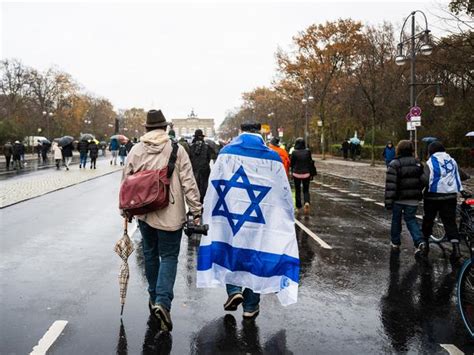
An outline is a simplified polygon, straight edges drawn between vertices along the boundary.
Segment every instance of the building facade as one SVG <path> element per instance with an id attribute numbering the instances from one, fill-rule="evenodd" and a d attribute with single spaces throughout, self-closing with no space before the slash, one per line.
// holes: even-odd
<path id="1" fill-rule="evenodd" d="M 173 125 L 173 129 L 178 137 L 193 135 L 196 129 L 201 129 L 207 137 L 215 137 L 214 119 L 210 118 L 200 118 L 194 113 L 193 109 L 187 118 L 175 118 L 171 120 Z"/>

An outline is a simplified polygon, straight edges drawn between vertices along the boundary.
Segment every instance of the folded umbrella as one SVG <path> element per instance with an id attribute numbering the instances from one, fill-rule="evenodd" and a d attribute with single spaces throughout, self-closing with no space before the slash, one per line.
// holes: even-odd
<path id="1" fill-rule="evenodd" d="M 75 139 L 71 136 L 64 136 L 60 138 L 58 144 L 62 147 L 71 144 L 74 140 Z"/>
<path id="2" fill-rule="evenodd" d="M 134 250 L 133 244 L 128 234 L 128 221 L 126 216 L 124 219 L 124 233 L 122 237 L 118 240 L 114 248 L 114 250 L 120 257 L 123 261 L 120 268 L 119 274 L 120 296 L 121 307 L 121 311 L 120 315 L 122 316 L 125 302 L 128 284 L 129 277 L 129 273 L 128 258 Z"/>

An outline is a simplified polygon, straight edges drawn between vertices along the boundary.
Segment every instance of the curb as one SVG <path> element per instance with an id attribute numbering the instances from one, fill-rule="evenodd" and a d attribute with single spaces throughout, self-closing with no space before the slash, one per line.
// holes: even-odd
<path id="1" fill-rule="evenodd" d="M 2 206 L 0 206 L 0 210 L 27 201 L 43 196 L 48 194 L 68 188 L 74 186 L 93 180 L 109 175 L 115 173 L 122 171 L 120 169 L 115 171 L 105 173 L 105 174 L 98 176 L 92 177 L 88 179 L 75 183 L 55 189 L 55 190 L 48 191 L 35 196 L 29 197 L 9 204 Z"/>

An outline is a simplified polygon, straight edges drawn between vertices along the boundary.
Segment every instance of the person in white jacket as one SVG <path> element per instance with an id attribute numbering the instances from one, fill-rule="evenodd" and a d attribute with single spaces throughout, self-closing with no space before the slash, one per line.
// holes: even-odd
<path id="1" fill-rule="evenodd" d="M 52 149 L 55 161 L 56 167 L 59 171 L 60 167 L 60 164 L 62 160 L 62 152 L 61 148 L 58 144 L 57 142 L 53 142 Z"/>

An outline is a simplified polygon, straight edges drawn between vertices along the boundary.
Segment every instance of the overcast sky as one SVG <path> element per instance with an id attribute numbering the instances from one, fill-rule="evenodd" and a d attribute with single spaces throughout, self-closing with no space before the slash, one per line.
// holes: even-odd
<path id="1" fill-rule="evenodd" d="M 428 10 L 434 6 L 431 1 L 415 2 L 337 2 L 271 3 L 270 1 L 237 3 L 110 3 L 30 3 L 1 3 L 1 58 L 19 58 L 25 64 L 42 70 L 53 65 L 68 72 L 92 93 L 110 99 L 116 108 L 142 107 L 146 109 L 161 108 L 168 118 L 185 117 L 193 107 L 200 117 L 212 117 L 220 124 L 227 111 L 239 105 L 241 93 L 263 85 L 269 85 L 275 73 L 275 52 L 278 47 L 289 49 L 292 37 L 310 24 L 350 17 L 371 24 L 377 24 L 386 20 L 395 24 L 398 32 L 403 19 L 414 9 Z M 429 21 L 435 24 L 436 19 L 429 16 Z"/>

